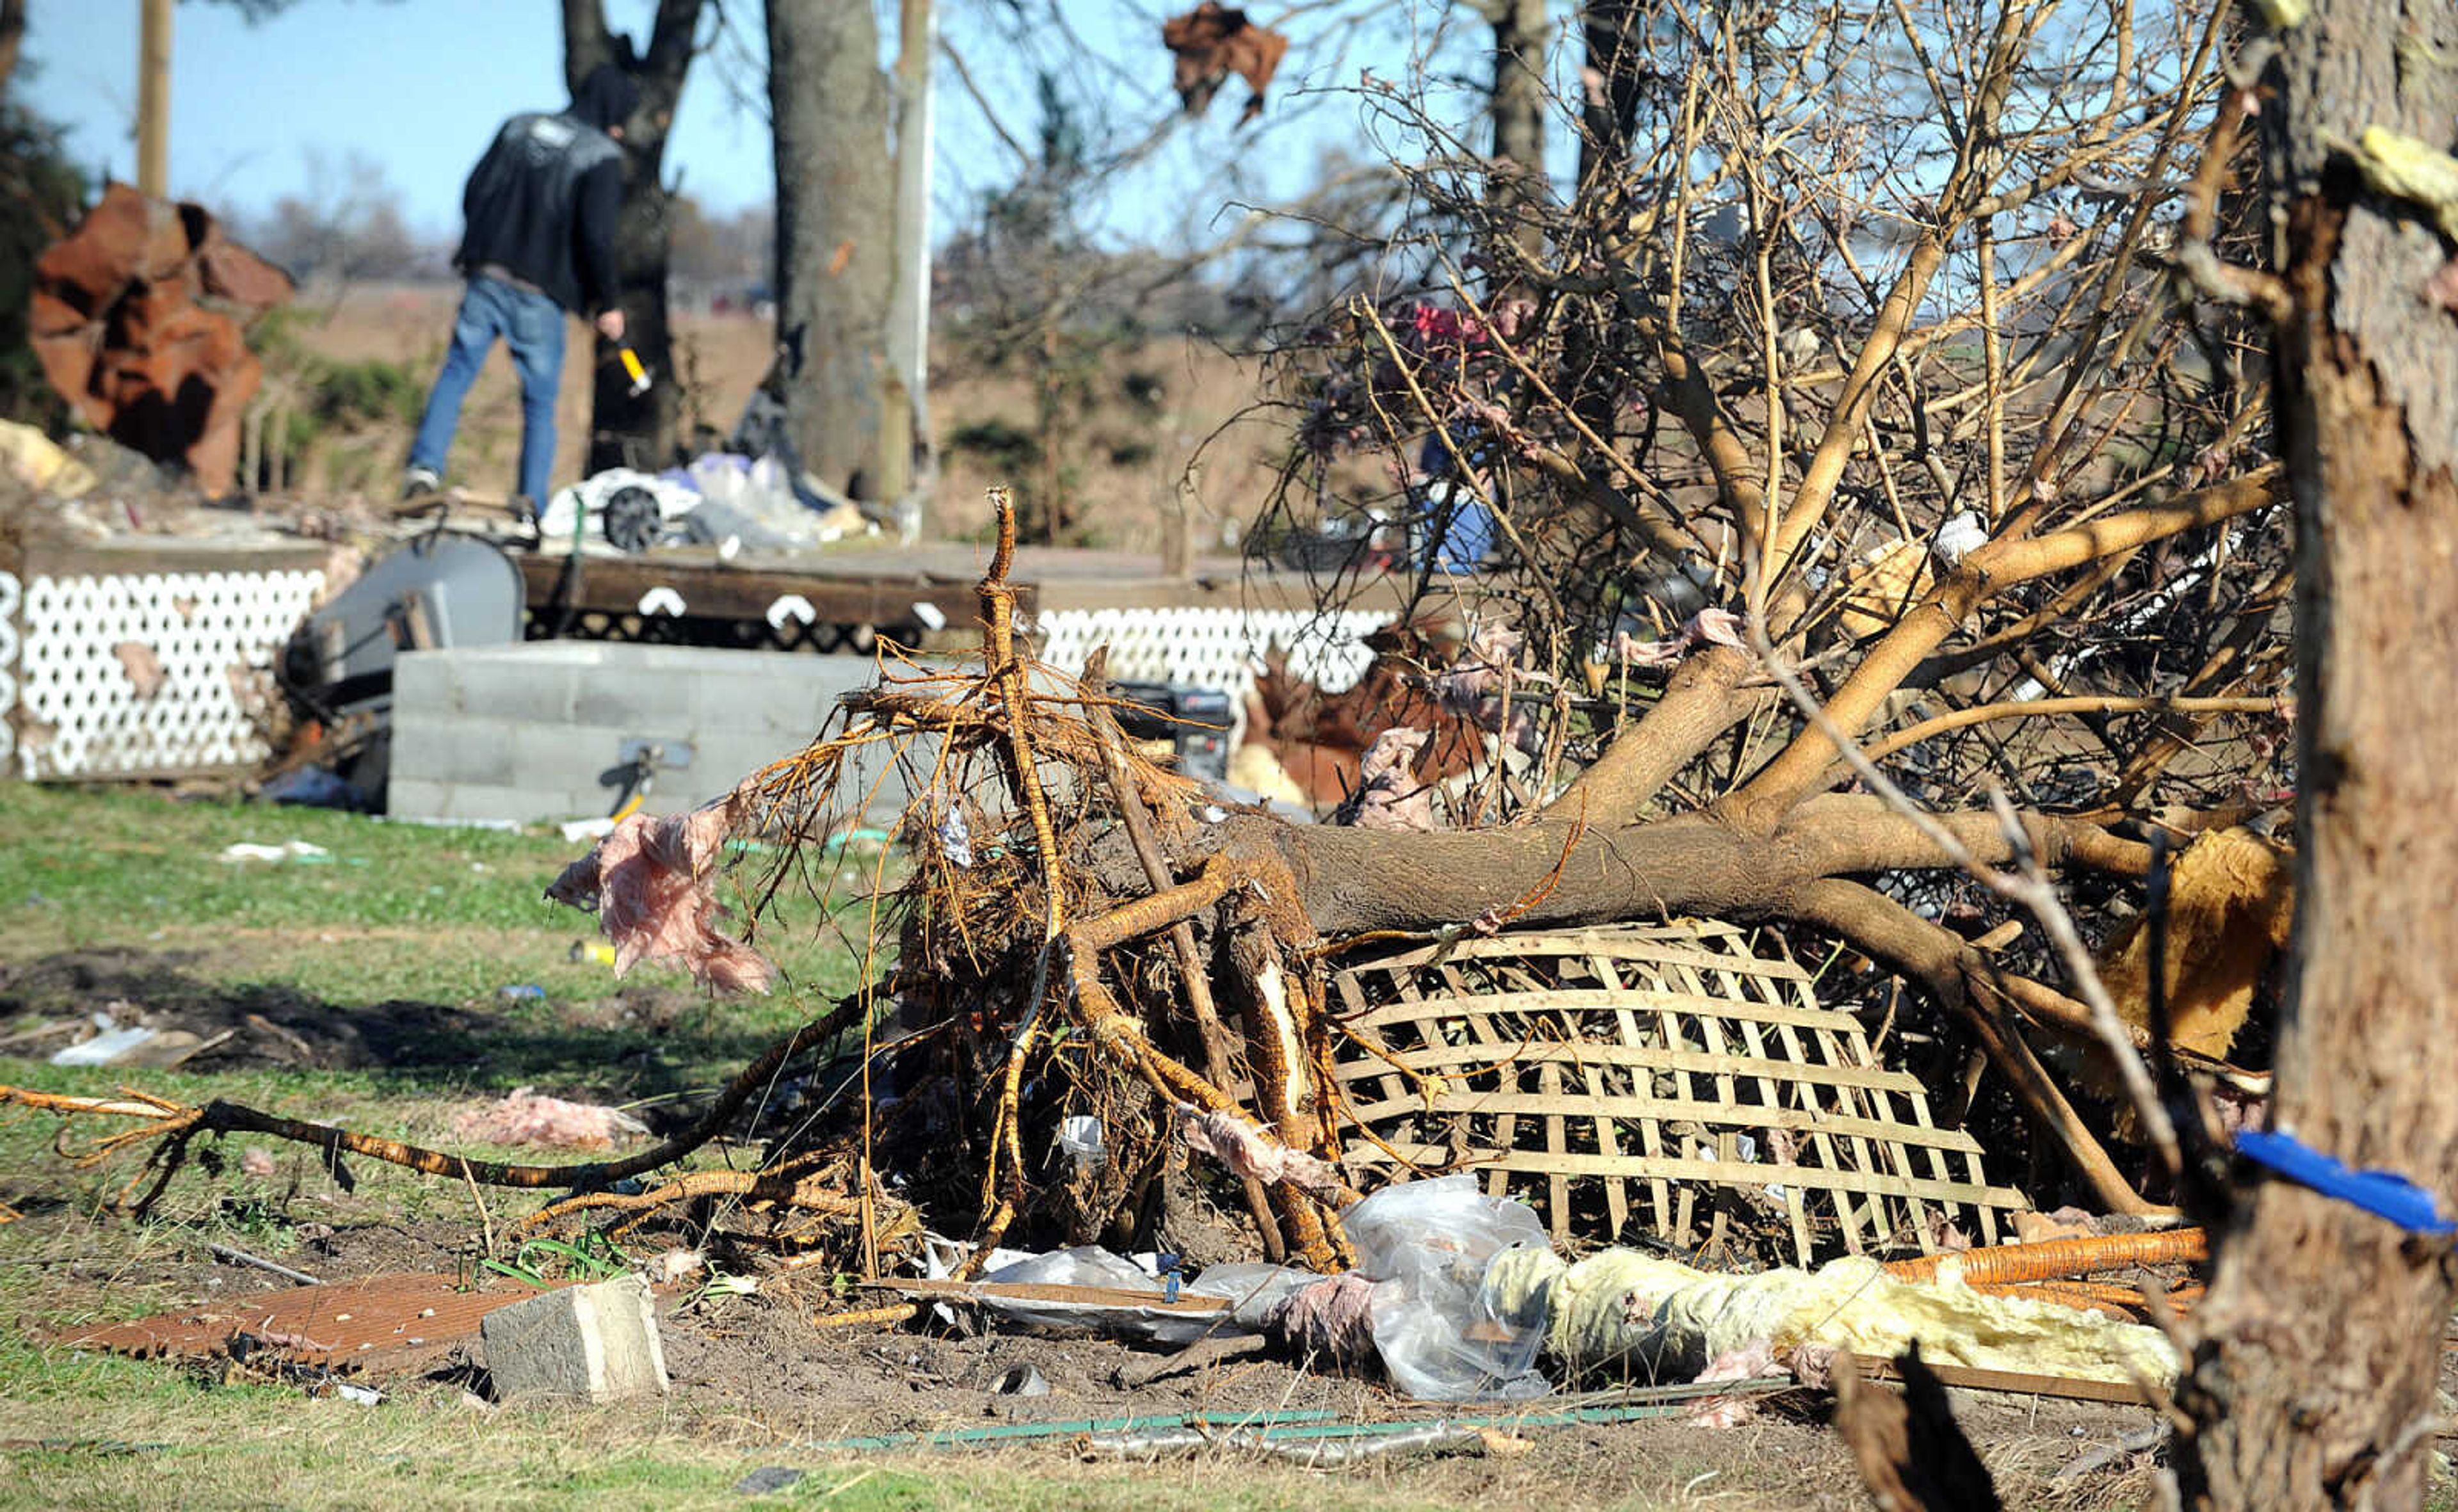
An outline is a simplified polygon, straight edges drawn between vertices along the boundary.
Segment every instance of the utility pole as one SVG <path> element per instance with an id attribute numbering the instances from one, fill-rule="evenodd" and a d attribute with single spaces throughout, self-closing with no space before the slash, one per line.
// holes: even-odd
<path id="1" fill-rule="evenodd" d="M 935 42 L 934 0 L 900 0 L 899 47 L 896 73 L 898 98 L 892 283 L 885 343 L 888 371 L 881 438 L 883 497 L 900 499 L 915 487 L 911 463 L 917 437 L 928 444 L 927 371 L 931 261 L 929 243 L 929 199 L 934 134 L 931 59 Z"/>
<path id="2" fill-rule="evenodd" d="M 175 0 L 141 0 L 141 26 L 137 96 L 137 188 L 148 197 L 168 197 L 168 162 L 173 13 Z"/>

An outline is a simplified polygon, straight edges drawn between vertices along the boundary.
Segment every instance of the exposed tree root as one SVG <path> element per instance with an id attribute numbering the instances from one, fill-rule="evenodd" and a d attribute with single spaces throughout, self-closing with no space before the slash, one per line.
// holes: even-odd
<path id="1" fill-rule="evenodd" d="M 85 1152 L 71 1155 L 80 1167 L 92 1167 L 138 1143 L 155 1142 L 155 1148 L 121 1197 L 122 1205 L 149 1170 L 157 1178 L 133 1210 L 142 1215 L 187 1157 L 189 1142 L 198 1134 L 256 1133 L 315 1147 L 333 1168 L 346 1152 L 436 1176 L 498 1187 L 598 1189 L 671 1163 L 711 1142 L 793 1055 L 832 1042 L 896 989 L 893 982 L 879 984 L 843 999 L 831 1011 L 780 1041 L 738 1074 L 692 1127 L 645 1150 L 618 1159 L 548 1166 L 474 1159 L 310 1121 L 295 1119 L 219 1099 L 200 1107 L 186 1106 L 123 1087 L 122 1100 L 71 1096 L 0 1085 L 0 1103 L 70 1116 L 88 1115 L 139 1119 L 146 1126 L 106 1137 Z"/>

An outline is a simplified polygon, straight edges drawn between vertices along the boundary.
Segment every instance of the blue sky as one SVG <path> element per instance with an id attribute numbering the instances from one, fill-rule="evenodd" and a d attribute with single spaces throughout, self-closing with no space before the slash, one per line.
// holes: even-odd
<path id="1" fill-rule="evenodd" d="M 562 103 L 559 7 L 543 0 L 302 0 L 289 11 L 252 27 L 228 6 L 185 3 L 177 8 L 170 187 L 225 212 L 260 210 L 280 197 L 335 182 L 354 156 L 380 166 L 421 232 L 456 235 L 461 180 L 505 114 Z M 1205 118 L 1174 126 L 1155 152 L 1110 192 L 1097 218 L 1117 237 L 1171 242 L 1197 236 L 1228 199 L 1277 200 L 1303 190 L 1326 148 L 1362 146 L 1354 102 L 1329 90 L 1371 65 L 1390 78 L 1416 25 L 1406 7 L 1382 33 L 1311 41 L 1303 19 L 1289 28 L 1296 42 L 1260 127 L 1231 132 L 1244 87 L 1233 81 Z M 942 0 L 943 25 L 1014 135 L 1031 137 L 1033 58 L 1065 70 L 1070 90 L 1106 111 L 1115 145 L 1135 142 L 1174 114 L 1169 57 L 1157 42 L 1158 0 L 1064 0 L 1071 35 L 1020 42 L 997 33 L 1004 9 L 989 0 Z M 72 127 L 71 145 L 82 164 L 130 178 L 138 0 L 34 0 L 26 52 L 40 70 L 25 90 L 38 111 Z M 668 174 L 719 212 L 770 198 L 759 4 L 739 0 L 724 9 L 736 31 L 695 66 L 669 146 Z M 942 230 L 983 192 L 1012 177 L 1012 160 L 942 62 L 936 196 Z M 653 0 L 609 0 L 610 22 L 642 35 Z"/>

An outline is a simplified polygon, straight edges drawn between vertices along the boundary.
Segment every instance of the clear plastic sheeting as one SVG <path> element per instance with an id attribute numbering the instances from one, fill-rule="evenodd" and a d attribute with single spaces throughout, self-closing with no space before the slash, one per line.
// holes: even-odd
<path id="1" fill-rule="evenodd" d="M 1084 1300 L 978 1295 L 980 1304 L 1013 1323 L 1029 1326 L 1082 1328 L 1113 1336 L 1182 1345 L 1200 1338 L 1255 1335 L 1263 1331 L 1265 1317 L 1286 1295 L 1323 1278 L 1299 1268 L 1254 1263 L 1214 1266 L 1176 1294 L 1182 1299 L 1219 1299 L 1229 1306 L 1219 1313 L 1184 1313 L 1090 1295 Z M 1141 1265 L 1099 1247 L 1084 1246 L 1018 1259 L 990 1269 L 984 1280 L 1002 1285 L 1096 1288 L 1111 1292 L 1151 1294 L 1164 1284 Z"/>
<path id="2" fill-rule="evenodd" d="M 1131 1261 L 1097 1246 L 1082 1246 L 1033 1255 L 989 1271 L 983 1278 L 992 1283 L 1095 1287 L 1141 1292 L 1155 1287 L 1155 1276 Z"/>
<path id="3" fill-rule="evenodd" d="M 1506 1253 L 1555 1260 L 1548 1236 L 1531 1209 L 1516 1201 L 1486 1196 L 1468 1174 L 1386 1186 L 1344 1212 L 1343 1225 L 1358 1254 L 1357 1272 L 1378 1283 L 1372 1308 L 1374 1341 L 1394 1385 L 1408 1397 L 1433 1401 L 1539 1396 L 1550 1388 L 1532 1368 L 1547 1336 L 1544 1295 L 1498 1291 L 1488 1285 L 1489 1270 Z"/>

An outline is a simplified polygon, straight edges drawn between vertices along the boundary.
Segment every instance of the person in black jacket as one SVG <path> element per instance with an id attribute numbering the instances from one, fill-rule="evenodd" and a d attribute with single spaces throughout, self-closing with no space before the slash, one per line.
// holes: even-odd
<path id="1" fill-rule="evenodd" d="M 554 416 L 566 340 L 565 312 L 595 312 L 594 326 L 612 342 L 623 339 L 612 243 L 623 196 L 622 124 L 637 104 L 637 87 L 620 68 L 605 64 L 584 78 L 566 112 L 520 114 L 506 121 L 467 182 L 464 198 L 466 231 L 454 263 L 468 280 L 448 349 L 409 453 L 403 493 L 408 499 L 438 488 L 465 398 L 498 336 L 507 342 L 519 376 L 524 404 L 517 510 L 533 521 L 548 496 L 554 452 Z"/>

